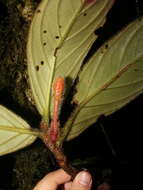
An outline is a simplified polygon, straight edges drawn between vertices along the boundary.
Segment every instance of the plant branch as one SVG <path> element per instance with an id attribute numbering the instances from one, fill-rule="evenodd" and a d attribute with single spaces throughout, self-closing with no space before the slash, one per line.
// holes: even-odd
<path id="1" fill-rule="evenodd" d="M 42 141 L 43 141 L 46 146 L 53 154 L 59 166 L 72 177 L 73 180 L 76 175 L 78 171 L 73 167 L 71 165 L 67 159 L 67 158 L 64 154 L 61 146 L 58 145 L 58 143 L 53 143 L 50 136 L 50 129 L 49 129 L 47 124 L 45 123 L 47 122 L 42 121 L 40 127 L 42 131 L 41 136 Z"/>
<path id="2" fill-rule="evenodd" d="M 71 130 L 72 126 L 73 123 L 77 115 L 81 108 L 82 107 L 78 105 L 73 112 L 70 117 L 67 121 L 62 129 L 62 134 L 59 138 L 59 142 L 61 146 L 68 135 Z"/>

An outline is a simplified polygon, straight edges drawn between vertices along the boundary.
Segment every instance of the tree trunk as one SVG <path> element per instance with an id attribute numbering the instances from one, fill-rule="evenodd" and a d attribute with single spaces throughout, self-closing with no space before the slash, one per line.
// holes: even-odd
<path id="1" fill-rule="evenodd" d="M 26 50 L 27 36 L 33 13 L 39 1 L 21 0 L 0 0 L 0 6 L 2 10 L 0 12 L 0 103 L 14 111 L 30 121 L 32 126 L 38 125 L 39 117 L 36 110 L 32 100 L 31 93 L 28 81 L 27 68 Z M 34 184 L 44 175 L 51 170 L 49 152 L 40 140 L 35 142 L 32 148 L 27 148 L 12 154 L 5 157 L 5 156 L 0 158 L 0 169 L 2 164 L 6 166 L 0 176 L 1 176 L 4 171 L 7 174 L 3 178 L 7 178 L 10 171 L 10 180 L 9 178 L 5 184 L 5 179 L 4 179 L 3 183 L 1 180 L 0 189 L 3 190 L 9 189 L 26 190 L 24 189 L 31 190 Z M 8 162 L 11 162 L 12 168 L 9 168 Z"/>

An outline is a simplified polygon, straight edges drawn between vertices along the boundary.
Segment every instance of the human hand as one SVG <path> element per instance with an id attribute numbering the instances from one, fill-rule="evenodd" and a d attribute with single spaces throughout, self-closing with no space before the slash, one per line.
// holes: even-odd
<path id="1" fill-rule="evenodd" d="M 90 190 L 91 188 L 92 183 L 92 179 L 91 175 L 87 172 L 86 171 L 82 171 L 78 173 L 73 181 L 71 181 L 71 176 L 69 175 L 61 169 L 55 171 L 50 173 L 43 178 L 35 187 L 33 190 L 57 190 L 58 186 L 62 184 L 64 185 L 65 190 Z"/>

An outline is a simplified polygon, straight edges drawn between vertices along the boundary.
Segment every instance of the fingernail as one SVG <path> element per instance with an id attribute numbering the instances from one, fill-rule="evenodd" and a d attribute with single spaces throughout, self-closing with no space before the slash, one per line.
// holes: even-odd
<path id="1" fill-rule="evenodd" d="M 91 182 L 91 175 L 87 172 L 83 172 L 85 171 L 81 172 L 77 175 L 75 179 L 76 181 L 77 182 L 84 186 L 89 186 Z"/>

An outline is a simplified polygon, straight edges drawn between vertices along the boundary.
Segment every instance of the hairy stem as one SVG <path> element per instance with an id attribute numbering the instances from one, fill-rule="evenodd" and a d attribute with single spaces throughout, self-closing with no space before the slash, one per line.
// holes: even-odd
<path id="1" fill-rule="evenodd" d="M 58 143 L 53 143 L 50 136 L 50 131 L 48 127 L 47 125 L 46 127 L 46 122 L 45 124 L 43 120 L 41 123 L 41 131 L 42 129 L 41 138 L 42 140 L 48 149 L 50 149 L 50 150 L 53 154 L 56 160 L 58 165 L 66 172 L 72 177 L 73 180 L 78 171 L 73 167 L 71 165 L 67 159 L 67 158 L 64 154 L 61 146 L 58 146 Z"/>

